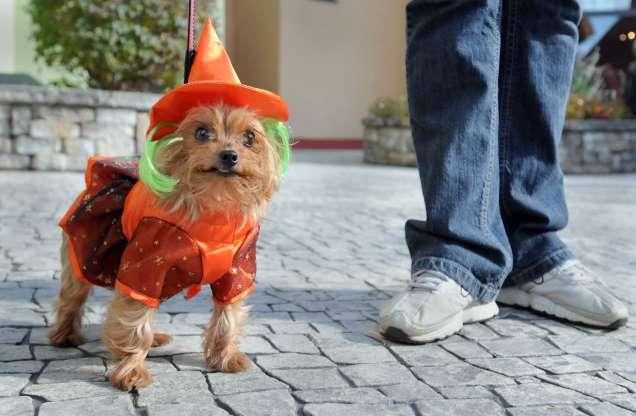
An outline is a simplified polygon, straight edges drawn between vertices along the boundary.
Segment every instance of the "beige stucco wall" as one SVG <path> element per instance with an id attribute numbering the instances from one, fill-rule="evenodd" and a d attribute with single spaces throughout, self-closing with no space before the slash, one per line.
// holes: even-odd
<path id="1" fill-rule="evenodd" d="M 279 0 L 233 0 L 226 3 L 226 21 L 225 44 L 239 77 L 243 83 L 277 92 L 279 88 L 279 50 L 280 42 L 279 17 L 280 13 Z"/>
<path id="2" fill-rule="evenodd" d="M 227 10 L 227 45 L 237 71 L 243 82 L 277 91 L 288 101 L 292 115 L 292 126 L 297 136 L 307 138 L 359 138 L 362 134 L 360 119 L 366 115 L 369 105 L 378 97 L 403 95 L 405 90 L 404 65 L 405 24 L 404 9 L 408 0 L 343 0 L 333 3 L 310 0 L 231 0 Z"/>
<path id="3" fill-rule="evenodd" d="M 405 25 L 404 9 L 408 0 L 341 0 L 336 3 L 315 1 L 281 0 L 280 93 L 288 101 L 293 115 L 292 125 L 298 137 L 337 138 L 359 138 L 362 134 L 360 119 L 365 115 L 370 104 L 379 96 L 397 96 L 405 93 L 404 63 Z"/>

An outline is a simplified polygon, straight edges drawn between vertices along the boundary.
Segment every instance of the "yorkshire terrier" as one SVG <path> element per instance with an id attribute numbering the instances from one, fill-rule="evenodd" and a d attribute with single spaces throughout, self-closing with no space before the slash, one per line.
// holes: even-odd
<path id="1" fill-rule="evenodd" d="M 187 223 L 195 223 L 210 210 L 223 213 L 240 213 L 257 224 L 264 215 L 268 204 L 279 185 L 282 158 L 278 144 L 255 113 L 243 107 L 219 105 L 194 107 L 178 126 L 172 140 L 157 151 L 156 167 L 160 173 L 176 180 L 172 191 L 160 195 L 158 199 L 166 212 L 179 213 Z M 148 386 L 153 380 L 143 363 L 151 347 L 164 345 L 171 341 L 170 335 L 151 329 L 155 308 L 117 289 L 105 316 L 102 338 L 109 351 L 120 360 L 117 366 L 107 377 L 114 386 L 124 390 Z M 215 303 L 209 324 L 203 333 L 202 349 L 205 361 L 209 367 L 224 372 L 240 372 L 251 366 L 249 358 L 237 348 L 248 316 L 248 309 L 241 301 L 231 303 Z M 52 344 L 58 346 L 83 344 L 82 325 L 84 305 L 93 285 L 76 273 L 69 255 L 70 238 L 65 232 L 61 250 L 61 288 L 54 304 L 55 322 L 48 335 Z M 122 259 L 118 268 L 120 275 L 126 266 Z M 156 246 L 164 241 L 154 241 Z"/>

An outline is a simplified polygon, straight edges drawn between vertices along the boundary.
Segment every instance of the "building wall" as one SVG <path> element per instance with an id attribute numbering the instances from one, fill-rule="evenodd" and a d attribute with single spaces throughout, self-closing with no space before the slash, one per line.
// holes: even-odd
<path id="1" fill-rule="evenodd" d="M 275 91 L 279 90 L 280 33 L 279 22 L 280 9 L 278 0 L 233 0 L 226 3 L 226 22 L 225 43 L 238 76 L 243 82 L 257 87 Z"/>
<path id="2" fill-rule="evenodd" d="M 396 97 L 405 93 L 404 53 L 405 49 L 405 6 L 408 0 L 341 0 L 334 3 L 311 0 L 281 0 L 280 32 L 280 93 L 289 103 L 292 115 L 292 126 L 297 136 L 308 138 L 360 138 L 362 134 L 361 118 L 365 116 L 370 105 L 377 97 L 388 96 Z"/>
<path id="3" fill-rule="evenodd" d="M 408 0 L 343 0 L 333 3 L 314 0 L 233 0 L 227 4 L 227 46 L 239 76 L 244 83 L 276 91 L 288 101 L 292 116 L 291 122 L 295 135 L 302 138 L 360 138 L 362 134 L 361 118 L 365 116 L 370 105 L 375 99 L 385 96 L 397 97 L 405 93 L 404 57 L 405 41 L 405 22 L 404 9 Z"/>

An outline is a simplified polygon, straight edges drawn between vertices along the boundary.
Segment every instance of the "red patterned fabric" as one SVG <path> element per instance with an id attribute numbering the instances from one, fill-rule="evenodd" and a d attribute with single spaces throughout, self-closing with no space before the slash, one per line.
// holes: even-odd
<path id="1" fill-rule="evenodd" d="M 99 286 L 112 287 L 153 308 L 183 290 L 191 297 L 198 293 L 202 284 L 210 284 L 215 302 L 221 304 L 233 303 L 248 296 L 253 289 L 256 269 L 256 246 L 259 228 L 258 224 L 251 225 L 242 218 L 215 214 L 203 216 L 199 222 L 189 225 L 179 222 L 174 213 L 169 213 L 148 201 L 149 194 L 143 190 L 143 184 L 137 182 L 136 161 L 110 158 L 90 158 L 86 175 L 87 189 L 78 198 L 60 222 L 69 239 L 69 256 L 73 270 L 78 278 Z M 134 214 L 128 215 L 128 209 Z"/>

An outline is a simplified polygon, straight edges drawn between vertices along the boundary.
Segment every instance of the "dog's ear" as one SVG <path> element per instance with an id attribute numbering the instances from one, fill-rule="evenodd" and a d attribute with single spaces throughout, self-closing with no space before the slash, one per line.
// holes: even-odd
<path id="1" fill-rule="evenodd" d="M 279 158 L 279 176 L 282 177 L 286 172 L 289 166 L 291 159 L 291 132 L 289 126 L 284 123 L 272 118 L 265 118 L 260 120 L 262 126 L 271 143 L 277 151 Z"/>

